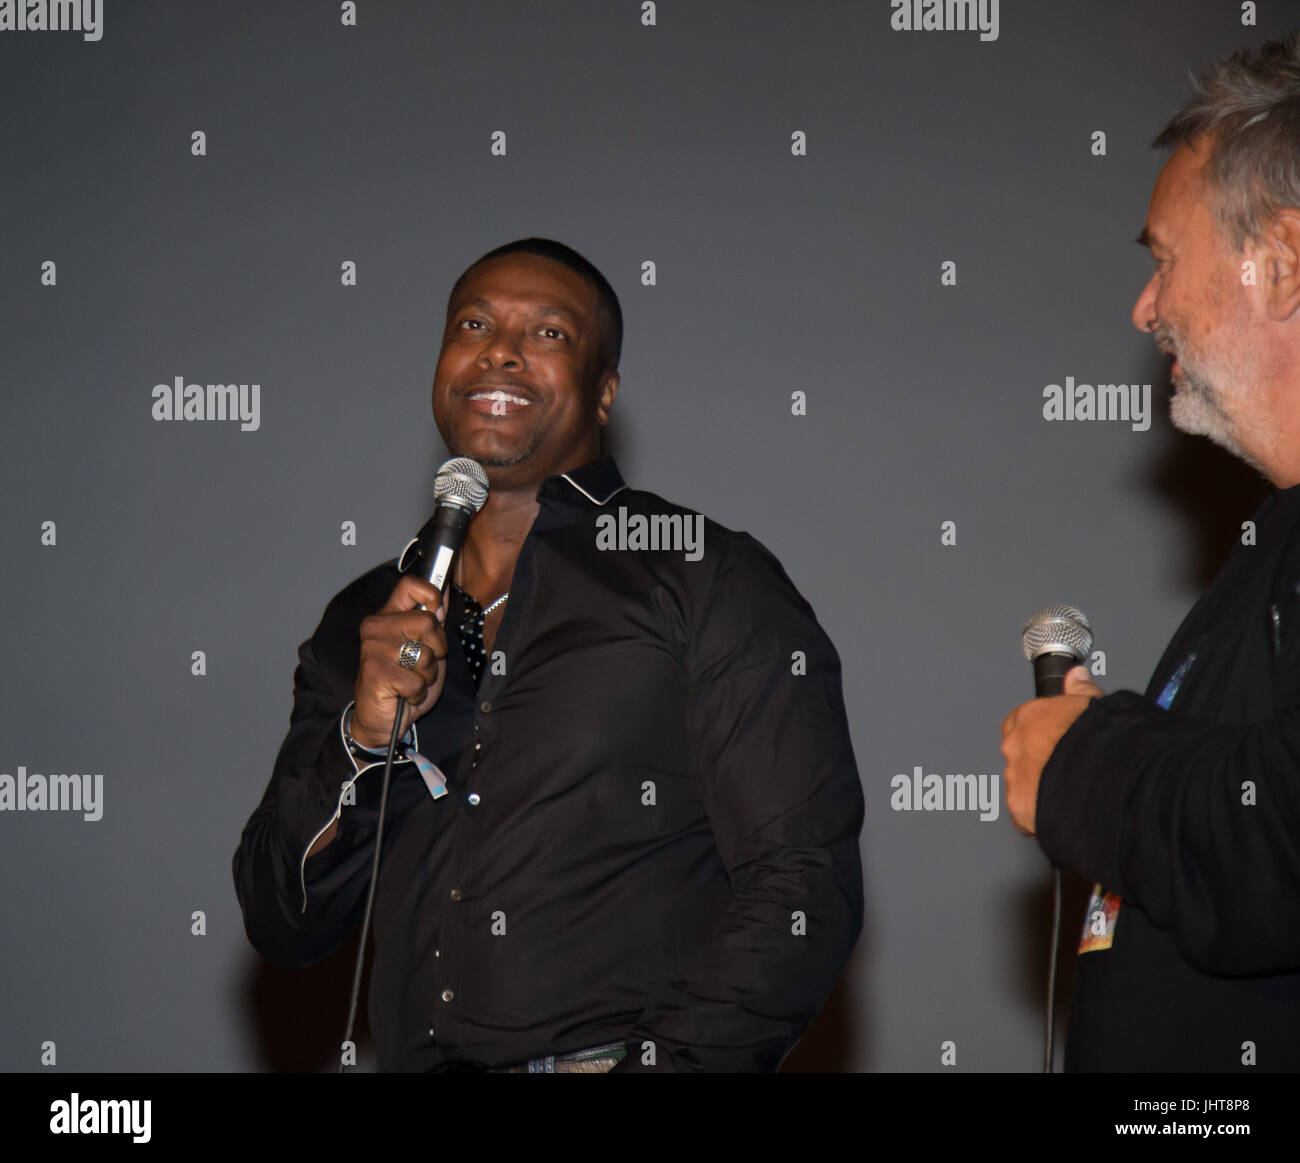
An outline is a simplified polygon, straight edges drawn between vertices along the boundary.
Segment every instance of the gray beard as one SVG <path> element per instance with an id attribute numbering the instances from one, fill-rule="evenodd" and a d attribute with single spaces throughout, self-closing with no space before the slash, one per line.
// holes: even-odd
<path id="1" fill-rule="evenodd" d="M 1204 436 L 1266 478 L 1268 474 L 1261 463 L 1242 448 L 1235 434 L 1235 427 L 1220 405 L 1212 387 L 1201 377 L 1190 374 L 1183 368 L 1183 380 L 1170 404 L 1170 418 L 1175 427 L 1188 434 Z"/>
<path id="2" fill-rule="evenodd" d="M 1181 382 L 1174 382 L 1175 393 L 1170 402 L 1170 419 L 1177 429 L 1188 434 L 1204 436 L 1234 456 L 1255 468 L 1259 467 L 1243 450 L 1237 438 L 1234 422 L 1223 408 L 1220 395 L 1208 378 L 1198 370 L 1188 366 L 1186 346 L 1172 327 L 1162 326 L 1156 329 L 1154 338 L 1161 351 L 1176 354 L 1181 364 Z"/>
<path id="3" fill-rule="evenodd" d="M 1175 427 L 1188 434 L 1204 436 L 1239 458 L 1243 453 L 1235 437 L 1232 422 L 1220 405 L 1212 387 L 1205 380 L 1183 367 L 1181 381 L 1170 404 L 1170 417 Z"/>

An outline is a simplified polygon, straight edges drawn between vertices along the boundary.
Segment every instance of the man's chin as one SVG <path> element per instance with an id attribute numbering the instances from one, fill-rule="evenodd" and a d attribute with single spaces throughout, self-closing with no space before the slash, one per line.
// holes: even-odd
<path id="1" fill-rule="evenodd" d="M 445 441 L 453 456 L 467 457 L 476 461 L 485 468 L 503 470 L 513 468 L 527 461 L 536 450 L 537 444 L 533 442 L 522 445 L 497 440 L 472 438 L 463 440 L 455 439 Z"/>
<path id="2" fill-rule="evenodd" d="M 485 468 L 496 469 L 506 469 L 514 467 L 527 459 L 527 454 L 509 455 L 479 454 L 460 454 L 469 455 Z"/>
<path id="3" fill-rule="evenodd" d="M 1170 419 L 1175 428 L 1188 435 L 1203 436 L 1232 455 L 1253 466 L 1253 462 L 1246 455 L 1236 439 L 1231 423 L 1226 416 L 1208 404 L 1184 384 L 1180 384 L 1170 403 Z"/>
<path id="4" fill-rule="evenodd" d="M 1196 436 L 1204 436 L 1218 443 L 1218 437 L 1223 434 L 1223 426 L 1217 417 L 1197 401 L 1189 400 L 1185 390 L 1175 395 L 1170 403 L 1169 416 L 1174 427 L 1185 434 Z"/>

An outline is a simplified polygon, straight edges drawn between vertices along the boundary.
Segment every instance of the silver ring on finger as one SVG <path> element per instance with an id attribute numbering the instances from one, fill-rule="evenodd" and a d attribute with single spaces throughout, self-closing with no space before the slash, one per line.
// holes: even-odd
<path id="1" fill-rule="evenodd" d="M 399 665 L 408 670 L 415 670 L 419 663 L 425 645 L 417 639 L 407 639 L 402 643 L 398 656 Z"/>

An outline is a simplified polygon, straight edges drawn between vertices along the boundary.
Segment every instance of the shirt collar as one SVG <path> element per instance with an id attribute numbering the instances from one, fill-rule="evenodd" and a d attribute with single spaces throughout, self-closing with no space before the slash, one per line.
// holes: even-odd
<path id="1" fill-rule="evenodd" d="M 602 457 L 567 473 L 546 478 L 540 485 L 537 497 L 544 506 L 549 502 L 585 508 L 604 505 L 614 496 L 628 487 L 625 483 L 612 457 Z M 419 559 L 418 549 L 419 535 L 409 541 L 396 560 L 397 569 L 405 574 Z M 557 518 L 553 516 L 549 523 L 554 524 Z"/>
<path id="2" fill-rule="evenodd" d="M 548 478 L 542 482 L 538 492 L 538 501 L 552 499 L 573 504 L 603 506 L 614 496 L 628 487 L 625 483 L 612 457 L 606 456 L 590 462 L 569 472 Z"/>

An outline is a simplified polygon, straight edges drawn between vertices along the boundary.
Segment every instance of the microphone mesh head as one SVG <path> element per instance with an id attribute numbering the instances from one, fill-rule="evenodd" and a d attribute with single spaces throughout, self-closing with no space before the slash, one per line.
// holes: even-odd
<path id="1" fill-rule="evenodd" d="M 475 514 L 484 506 L 488 495 L 489 483 L 485 471 L 479 463 L 469 458 L 450 458 L 439 469 L 435 479 L 435 502 L 453 504 Z"/>
<path id="2" fill-rule="evenodd" d="M 1041 655 L 1051 653 L 1072 655 L 1082 662 L 1090 654 L 1093 644 L 1093 636 L 1086 616 L 1077 608 L 1062 604 L 1048 605 L 1035 612 L 1025 624 L 1022 636 L 1022 646 L 1026 660 L 1032 661 Z"/>

